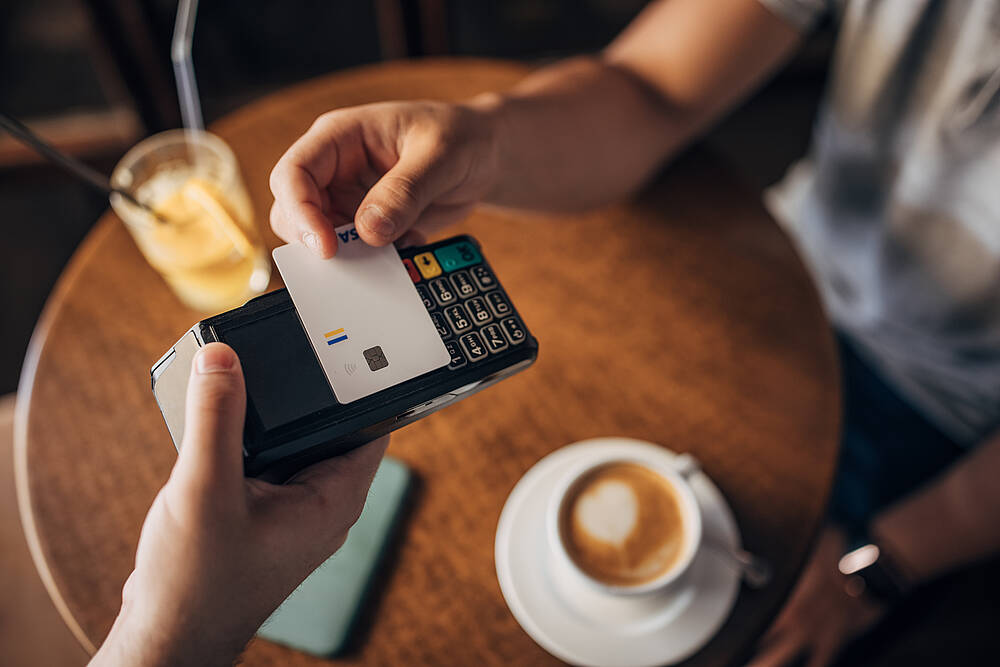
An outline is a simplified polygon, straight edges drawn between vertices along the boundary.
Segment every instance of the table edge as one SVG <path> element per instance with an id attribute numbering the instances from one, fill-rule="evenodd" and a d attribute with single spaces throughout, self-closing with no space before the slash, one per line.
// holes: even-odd
<path id="1" fill-rule="evenodd" d="M 88 233 L 83 243 L 73 255 L 67 267 L 60 276 L 54 289 L 47 299 L 29 341 L 18 384 L 15 401 L 13 442 L 15 491 L 22 528 L 32 560 L 43 584 L 59 615 L 79 643 L 92 657 L 98 649 L 74 617 L 57 584 L 47 559 L 35 521 L 28 469 L 28 418 L 36 373 L 40 357 L 48 337 L 48 332 L 73 280 L 86 264 L 85 260 L 94 253 L 106 236 L 113 231 L 114 219 L 105 214 L 101 215 L 92 231 Z"/>
<path id="2" fill-rule="evenodd" d="M 530 64 L 515 60 L 502 58 L 454 56 L 435 56 L 432 57 L 399 59 L 370 63 L 333 71 L 296 82 L 256 98 L 222 116 L 211 123 L 207 129 L 213 132 L 221 128 L 226 129 L 241 122 L 245 113 L 252 111 L 261 104 L 278 103 L 285 97 L 308 93 L 331 78 L 346 80 L 357 78 L 364 78 L 375 71 L 381 76 L 409 71 L 417 71 L 440 66 L 467 69 L 488 67 L 498 70 L 507 70 L 511 75 L 526 76 L 538 68 Z"/>
<path id="3" fill-rule="evenodd" d="M 66 296 L 77 275 L 119 222 L 117 216 L 109 208 L 97 218 L 94 226 L 74 253 L 46 301 L 29 341 L 16 391 L 13 446 L 15 491 L 23 531 L 33 563 L 48 594 L 63 621 L 83 648 L 93 657 L 98 648 L 76 620 L 61 593 L 47 559 L 34 518 L 28 468 L 28 418 L 37 367 L 53 321 L 66 300 Z M 243 121 L 244 113 L 262 105 L 277 103 L 285 94 L 306 92 L 332 77 L 361 76 L 372 70 L 393 69 L 397 70 L 422 69 L 425 65 L 492 66 L 527 76 L 534 68 L 517 61 L 494 58 L 437 57 L 417 60 L 398 60 L 364 65 L 331 72 L 299 82 L 262 96 L 224 115 L 209 126 L 210 131 L 238 127 Z M 843 425 L 843 402 L 838 352 L 831 324 L 826 335 L 826 350 L 833 364 L 836 404 L 833 408 L 837 425 L 830 435 L 838 452 Z M 794 568 L 800 575 L 818 539 L 825 520 L 825 513 L 816 518 L 802 558 Z M 797 580 L 793 580 L 780 597 L 779 611 L 790 595 Z M 733 652 L 735 657 L 747 656 L 753 647 L 752 643 Z M 826 491 L 827 502 L 832 492 L 833 477 Z M 822 302 L 814 283 L 813 290 L 817 303 Z M 802 271 L 808 275 L 804 262 L 798 257 Z M 765 623 L 769 625 L 776 618 L 773 612 Z M 779 227 L 771 214 L 766 212 L 772 223 Z M 632 203 L 631 197 L 618 203 Z"/>

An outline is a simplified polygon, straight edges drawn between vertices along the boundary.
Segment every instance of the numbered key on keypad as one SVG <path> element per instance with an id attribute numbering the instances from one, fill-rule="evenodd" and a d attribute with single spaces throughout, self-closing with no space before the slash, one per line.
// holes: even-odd
<path id="1" fill-rule="evenodd" d="M 426 286 L 422 285 L 415 285 L 416 289 L 423 302 L 424 306 L 430 311 L 435 305 L 428 290 Z"/>
<path id="2" fill-rule="evenodd" d="M 487 267 L 481 265 L 473 267 L 470 271 L 473 277 L 481 290 L 486 291 L 496 286 L 497 282 L 495 277 Z"/>
<path id="3" fill-rule="evenodd" d="M 475 323 L 480 325 L 490 321 L 492 317 L 489 310 L 486 305 L 485 301 L 480 297 L 476 297 L 466 301 L 466 305 Z"/>
<path id="4" fill-rule="evenodd" d="M 434 311 L 430 313 L 433 322 L 439 334 L 442 338 L 446 338 L 450 336 L 451 332 L 447 325 L 445 318 L 439 311 Z"/>
<path id="5" fill-rule="evenodd" d="M 508 345 L 500 326 L 496 324 L 491 324 L 480 330 L 490 352 L 497 353 L 507 348 Z"/>
<path id="6" fill-rule="evenodd" d="M 510 317 L 501 321 L 501 325 L 508 340 L 515 345 L 524 341 L 526 337 L 526 333 L 520 322 L 514 317 Z"/>
<path id="7" fill-rule="evenodd" d="M 472 327 L 472 323 L 467 315 L 467 311 L 460 305 L 456 305 L 444 310 L 448 320 L 456 335 Z"/>
<path id="8" fill-rule="evenodd" d="M 455 301 L 457 298 L 446 278 L 437 278 L 429 283 L 430 287 L 435 299 L 441 306 L 445 306 Z"/>
<path id="9" fill-rule="evenodd" d="M 460 341 L 470 360 L 474 362 L 485 357 L 488 353 L 480 335 L 476 332 L 471 332 L 461 337 Z"/>
<path id="10" fill-rule="evenodd" d="M 450 341 L 445 343 L 446 348 L 451 357 L 448 368 L 453 370 L 465 366 L 467 362 L 465 355 L 456 341 Z"/>
<path id="11" fill-rule="evenodd" d="M 490 293 L 485 296 L 493 313 L 498 317 L 503 317 L 507 315 L 511 312 L 511 306 L 504 295 L 499 290 Z"/>
<path id="12" fill-rule="evenodd" d="M 450 278 L 455 291 L 464 298 L 474 295 L 477 291 L 467 271 L 462 270 L 452 274 Z"/>

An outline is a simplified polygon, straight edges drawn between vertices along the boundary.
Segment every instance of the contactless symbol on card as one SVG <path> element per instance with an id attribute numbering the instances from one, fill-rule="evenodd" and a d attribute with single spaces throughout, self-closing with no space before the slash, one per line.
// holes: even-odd
<path id="1" fill-rule="evenodd" d="M 344 328 L 338 328 L 324 334 L 327 345 L 332 345 L 347 340 L 348 336 Z"/>

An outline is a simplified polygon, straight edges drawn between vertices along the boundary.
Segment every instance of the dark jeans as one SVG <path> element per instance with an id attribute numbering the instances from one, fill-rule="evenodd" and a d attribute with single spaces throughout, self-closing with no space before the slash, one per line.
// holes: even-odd
<path id="1" fill-rule="evenodd" d="M 846 335 L 839 335 L 844 397 L 844 427 L 838 470 L 831 501 L 831 517 L 852 533 L 861 534 L 870 519 L 882 509 L 921 486 L 946 468 L 966 451 L 946 436 L 884 381 L 875 370 L 859 357 Z"/>
<path id="2" fill-rule="evenodd" d="M 831 505 L 831 516 L 859 538 L 870 518 L 881 509 L 927 483 L 967 451 L 954 443 L 886 384 L 876 371 L 859 357 L 846 337 L 839 336 L 844 392 L 844 429 L 839 465 Z M 873 631 L 847 647 L 836 662 L 837 667 L 919 667 L 927 666 L 972 667 L 997 663 L 998 645 L 996 629 L 999 618 L 995 601 L 1000 595 L 1000 557 L 954 572 L 909 594 Z"/>

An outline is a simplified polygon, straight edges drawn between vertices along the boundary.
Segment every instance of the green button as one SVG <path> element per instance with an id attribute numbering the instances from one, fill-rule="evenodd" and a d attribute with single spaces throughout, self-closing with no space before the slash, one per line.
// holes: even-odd
<path id="1" fill-rule="evenodd" d="M 445 272 L 452 271 L 463 268 L 470 265 L 480 263 L 482 258 L 476 247 L 471 242 L 461 242 L 440 248 L 434 251 L 435 256 Z"/>

